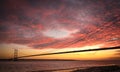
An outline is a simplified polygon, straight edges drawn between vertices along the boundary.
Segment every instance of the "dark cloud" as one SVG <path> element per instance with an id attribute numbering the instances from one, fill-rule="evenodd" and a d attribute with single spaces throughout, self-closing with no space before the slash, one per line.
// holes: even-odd
<path id="1" fill-rule="evenodd" d="M 9 27 L 5 25 L 0 25 L 0 32 L 5 32 L 9 30 Z"/>
<path id="2" fill-rule="evenodd" d="M 53 1 L 47 0 L 35 0 L 37 1 L 31 0 L 27 0 L 27 1 L 31 6 L 36 7 L 43 7 L 43 6 L 48 9 L 51 8 L 55 8 L 55 9 L 59 8 L 60 4 L 61 6 L 62 1 L 58 0 Z"/>

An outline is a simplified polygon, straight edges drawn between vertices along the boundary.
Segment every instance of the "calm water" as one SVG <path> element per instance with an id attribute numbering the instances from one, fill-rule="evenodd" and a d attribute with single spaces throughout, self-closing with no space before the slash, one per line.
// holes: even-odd
<path id="1" fill-rule="evenodd" d="M 27 61 L 29 62 L 25 61 L 24 62 L 22 61 L 14 62 L 10 61 L 12 62 L 0 62 L 0 72 L 26 72 L 35 71 L 39 70 L 37 71 L 42 70 L 47 70 L 62 69 L 77 68 L 77 67 L 82 68 L 84 68 L 94 66 L 107 65 L 116 64 L 120 65 L 120 63 L 115 61 L 116 62 L 104 61 L 105 62 L 101 61 Z"/>

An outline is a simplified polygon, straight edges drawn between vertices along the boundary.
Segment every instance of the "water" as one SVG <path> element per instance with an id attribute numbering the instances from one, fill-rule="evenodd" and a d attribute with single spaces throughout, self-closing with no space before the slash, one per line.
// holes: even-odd
<path id="1" fill-rule="evenodd" d="M 6 61 L 2 62 L 0 62 L 0 72 L 29 72 L 33 71 L 48 70 L 55 70 L 59 69 L 57 70 L 63 69 L 78 68 L 83 68 L 95 66 L 106 65 L 115 64 L 119 64 L 120 66 L 120 63 L 119 63 L 115 61 L 114 62 L 108 61 L 15 61 L 17 62 L 9 61 L 4 62 Z"/>

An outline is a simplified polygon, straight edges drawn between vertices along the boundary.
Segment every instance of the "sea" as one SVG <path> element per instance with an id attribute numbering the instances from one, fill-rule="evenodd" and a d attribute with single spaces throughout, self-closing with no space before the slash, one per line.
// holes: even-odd
<path id="1" fill-rule="evenodd" d="M 77 69 L 81 69 L 91 67 L 97 66 L 112 65 L 120 65 L 120 62 L 118 61 L 0 61 L 0 72 L 70 72 Z"/>

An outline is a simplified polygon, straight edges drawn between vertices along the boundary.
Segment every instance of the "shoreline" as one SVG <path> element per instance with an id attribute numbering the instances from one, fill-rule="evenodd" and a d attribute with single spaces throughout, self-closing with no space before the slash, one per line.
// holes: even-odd
<path id="1" fill-rule="evenodd" d="M 44 70 L 32 71 L 28 71 L 31 72 L 120 72 L 120 65 L 107 65 L 105 66 L 104 64 L 103 66 L 99 66 L 87 67 L 77 67 L 65 69 L 60 69 L 48 70 Z"/>
<path id="2" fill-rule="evenodd" d="M 48 70 L 44 70 L 32 71 L 28 71 L 31 72 L 57 72 L 55 71 L 59 72 L 57 71 L 62 72 L 64 71 L 64 72 L 68 71 L 66 72 L 70 71 L 70 72 L 75 70 L 82 69 L 87 69 L 84 67 L 76 67 L 72 68 L 62 69 L 56 69 Z"/>

